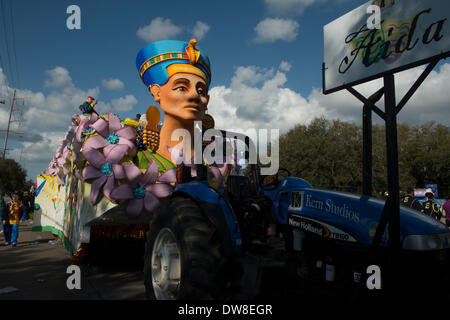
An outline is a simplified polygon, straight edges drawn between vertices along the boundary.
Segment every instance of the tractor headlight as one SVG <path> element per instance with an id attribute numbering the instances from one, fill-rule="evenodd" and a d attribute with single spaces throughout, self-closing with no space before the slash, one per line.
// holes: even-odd
<path id="1" fill-rule="evenodd" d="M 443 249 L 450 248 L 450 233 L 446 233 L 442 234 L 422 235 L 408 235 L 403 241 L 403 249 L 412 250 L 426 251 L 433 250 L 439 250 Z"/>

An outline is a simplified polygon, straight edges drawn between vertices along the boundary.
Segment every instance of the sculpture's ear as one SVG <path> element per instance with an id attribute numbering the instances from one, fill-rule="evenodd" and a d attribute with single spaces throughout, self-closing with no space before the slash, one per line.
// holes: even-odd
<path id="1" fill-rule="evenodd" d="M 158 84 L 154 84 L 149 87 L 149 90 L 153 96 L 156 102 L 160 103 L 160 86 Z"/>

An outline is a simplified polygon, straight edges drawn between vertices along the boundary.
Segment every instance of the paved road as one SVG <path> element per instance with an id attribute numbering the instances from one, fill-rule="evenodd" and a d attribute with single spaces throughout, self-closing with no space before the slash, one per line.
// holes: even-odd
<path id="1" fill-rule="evenodd" d="M 4 234 L 0 232 L 0 300 L 18 300 L 31 299 L 54 300 L 70 300 L 74 299 L 89 300 L 106 300 L 127 299 L 140 300 L 145 299 L 145 291 L 143 283 L 143 275 L 141 270 L 115 270 L 105 271 L 101 269 L 89 268 L 81 268 L 81 289 L 68 290 L 66 283 L 67 279 L 70 275 L 65 272 L 70 264 L 70 256 L 62 245 L 53 245 L 48 242 L 56 238 L 49 232 L 32 232 L 29 220 L 20 225 L 19 241 L 16 247 L 4 246 Z"/>

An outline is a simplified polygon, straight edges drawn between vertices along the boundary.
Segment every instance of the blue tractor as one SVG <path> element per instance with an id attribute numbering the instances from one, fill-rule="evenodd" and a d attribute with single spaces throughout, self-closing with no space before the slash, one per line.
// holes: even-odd
<path id="1" fill-rule="evenodd" d="M 147 295 L 152 299 L 248 299 L 260 297 L 343 295 L 356 298 L 400 288 L 403 292 L 417 292 L 429 288 L 435 289 L 447 286 L 450 251 L 450 231 L 445 225 L 426 215 L 404 207 L 400 208 L 400 246 L 392 248 L 388 223 L 384 217 L 390 202 L 363 195 L 315 189 L 305 180 L 291 176 L 287 169 L 280 169 L 275 176 L 269 177 L 270 183 L 260 175 L 258 166 L 252 163 L 250 177 L 239 175 L 228 177 L 224 189 L 214 189 L 207 183 L 205 167 L 197 165 L 197 177 L 191 178 L 189 166 L 182 169 L 181 180 L 171 197 L 162 203 L 152 219 L 146 242 L 144 275 Z M 240 135 L 249 149 L 254 147 L 248 137 Z M 370 279 L 376 268 L 379 279 Z"/>

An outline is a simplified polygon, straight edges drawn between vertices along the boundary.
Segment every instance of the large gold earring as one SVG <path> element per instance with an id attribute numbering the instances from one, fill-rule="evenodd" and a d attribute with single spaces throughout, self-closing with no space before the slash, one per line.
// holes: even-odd
<path id="1" fill-rule="evenodd" d="M 147 107 L 146 116 L 147 124 L 143 132 L 143 144 L 149 149 L 154 152 L 158 151 L 159 146 L 160 136 L 158 125 L 160 120 L 160 113 L 158 108 L 154 105 Z"/>

